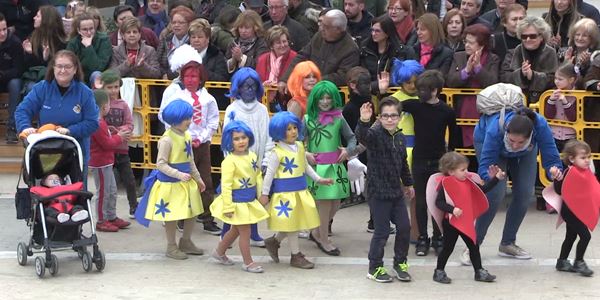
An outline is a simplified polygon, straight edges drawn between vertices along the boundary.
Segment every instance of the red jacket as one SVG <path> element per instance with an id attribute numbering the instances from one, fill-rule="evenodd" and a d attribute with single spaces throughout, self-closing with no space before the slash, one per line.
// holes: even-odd
<path id="1" fill-rule="evenodd" d="M 262 82 L 264 82 L 269 78 L 270 68 L 271 67 L 270 62 L 270 55 L 271 51 L 268 51 L 258 56 L 256 67 L 256 70 L 260 77 Z M 290 64 L 297 54 L 294 50 L 290 50 L 287 55 L 283 57 L 280 68 L 279 79 L 285 74 Z"/>
<path id="2" fill-rule="evenodd" d="M 89 167 L 94 167 L 99 168 L 114 164 L 114 155 L 115 151 L 123 142 L 122 138 L 118 135 L 112 135 L 105 120 L 102 117 L 99 121 L 99 126 L 96 132 L 91 137 L 91 152 L 89 163 Z"/>

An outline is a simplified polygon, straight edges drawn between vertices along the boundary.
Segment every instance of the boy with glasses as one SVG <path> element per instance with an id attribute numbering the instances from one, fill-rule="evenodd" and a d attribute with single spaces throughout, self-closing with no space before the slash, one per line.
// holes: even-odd
<path id="1" fill-rule="evenodd" d="M 404 200 L 405 194 L 409 199 L 413 197 L 414 193 L 412 186 L 413 182 L 407 161 L 407 156 L 404 137 L 400 130 L 397 126 L 401 118 L 402 104 L 391 97 L 385 97 L 379 105 L 380 117 L 376 124 L 371 127 L 371 118 L 373 114 L 373 107 L 370 102 L 364 103 L 360 109 L 360 118 L 355 133 L 358 140 L 361 144 L 366 146 L 368 159 L 367 190 L 369 197 L 369 204 L 373 217 L 375 230 L 372 237 L 368 256 L 369 260 L 369 267 L 367 278 L 379 282 L 389 282 L 393 280 L 383 265 L 384 248 L 390 233 L 390 222 L 394 223 L 397 229 L 394 246 L 394 268 L 398 281 L 410 281 L 411 277 L 408 272 L 407 258 L 409 245 L 410 228 L 408 213 Z"/>
<path id="2" fill-rule="evenodd" d="M 442 251 L 443 243 L 442 236 L 439 228 L 433 223 L 433 236 L 430 240 L 427 232 L 428 214 L 425 194 L 427 181 L 431 175 L 438 172 L 438 162 L 442 155 L 448 151 L 452 151 L 460 142 L 461 131 L 456 124 L 456 116 L 454 110 L 438 98 L 444 85 L 444 78 L 441 72 L 437 70 L 427 70 L 417 77 L 416 84 L 418 99 L 408 100 L 402 102 L 405 111 L 411 114 L 414 120 L 414 130 L 415 140 L 412 155 L 412 169 L 414 181 L 416 198 L 416 216 L 419 232 L 419 237 L 416 248 L 416 256 L 427 256 L 431 244 L 437 254 Z M 446 143 L 445 136 L 447 128 L 449 132 L 449 143 Z"/>

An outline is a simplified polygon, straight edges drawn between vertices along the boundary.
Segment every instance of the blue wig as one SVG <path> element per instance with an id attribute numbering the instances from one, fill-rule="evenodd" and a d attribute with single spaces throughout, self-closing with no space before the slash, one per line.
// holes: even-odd
<path id="1" fill-rule="evenodd" d="M 231 83 L 230 92 L 226 95 L 227 97 L 236 98 L 236 99 L 240 98 L 240 94 L 239 89 L 248 78 L 253 79 L 257 84 L 256 98 L 259 102 L 264 94 L 264 89 L 260 78 L 257 72 L 249 67 L 243 67 L 234 73 L 231 79 Z"/>
<path id="2" fill-rule="evenodd" d="M 235 114 L 233 111 L 229 116 L 230 120 L 227 125 L 223 128 L 221 142 L 221 147 L 222 151 L 227 152 L 233 152 L 233 132 L 244 133 L 249 139 L 249 143 L 248 147 L 253 147 L 255 140 L 253 133 L 246 123 L 242 122 L 243 121 L 234 120 Z"/>
<path id="3" fill-rule="evenodd" d="M 191 105 L 187 102 L 180 99 L 176 99 L 167 105 L 162 112 L 162 117 L 163 121 L 171 126 L 177 125 L 181 123 L 187 119 L 191 119 L 193 114 L 193 109 Z"/>
<path id="4" fill-rule="evenodd" d="M 405 60 L 403 61 L 395 58 L 393 62 L 392 72 L 391 77 L 391 82 L 393 86 L 399 86 L 403 83 L 408 82 L 413 76 L 417 76 L 424 72 L 424 68 L 418 61 L 414 60 Z"/>
<path id="5" fill-rule="evenodd" d="M 290 112 L 286 111 L 275 113 L 272 117 L 269 124 L 269 135 L 275 142 L 280 141 L 285 141 L 286 137 L 287 128 L 290 123 L 296 125 L 298 129 L 298 140 L 303 140 L 302 131 L 302 123 L 298 117 L 294 114 Z"/>

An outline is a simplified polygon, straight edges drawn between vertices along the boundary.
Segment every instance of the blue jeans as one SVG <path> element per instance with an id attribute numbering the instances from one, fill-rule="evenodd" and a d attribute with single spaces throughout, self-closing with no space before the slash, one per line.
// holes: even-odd
<path id="1" fill-rule="evenodd" d="M 20 101 L 21 96 L 22 82 L 21 78 L 13 78 L 7 82 L 3 82 L 1 88 L 0 86 L 0 91 L 8 92 L 9 96 L 8 110 L 9 112 L 7 127 L 10 129 L 15 130 L 15 120 L 14 115 L 16 108 Z"/>
<path id="2" fill-rule="evenodd" d="M 522 156 L 513 158 L 499 157 L 499 161 L 495 163 L 504 171 L 510 174 L 512 182 L 512 200 L 509 205 L 506 215 L 501 242 L 502 245 L 508 245 L 516 241 L 516 235 L 530 205 L 534 200 L 535 186 L 537 170 L 537 157 L 538 149 L 536 145 L 533 149 Z M 489 204 L 489 209 L 481 216 L 477 219 L 476 223 L 477 243 L 482 244 L 487 231 L 493 220 L 500 204 L 505 198 L 507 179 L 501 181 L 490 191 L 486 194 Z M 483 146 L 481 142 L 474 142 L 477 158 L 479 159 L 481 150 Z"/>
<path id="3" fill-rule="evenodd" d="M 409 247 L 410 233 L 410 223 L 407 210 L 406 205 L 403 199 L 384 200 L 378 199 L 371 199 L 369 202 L 375 229 L 370 243 L 370 247 L 368 255 L 369 263 L 369 272 L 378 267 L 383 266 L 384 248 L 390 233 L 390 221 L 396 225 L 396 232 L 394 246 L 394 265 L 401 263 L 406 262 Z"/>

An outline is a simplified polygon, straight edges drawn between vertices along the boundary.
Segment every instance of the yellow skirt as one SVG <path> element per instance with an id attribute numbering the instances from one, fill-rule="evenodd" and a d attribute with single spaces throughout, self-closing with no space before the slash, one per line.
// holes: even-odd
<path id="1" fill-rule="evenodd" d="M 194 180 L 175 182 L 162 182 L 157 180 L 152 187 L 150 193 L 145 218 L 154 221 L 173 221 L 187 219 L 194 217 L 204 212 L 200 193 L 197 184 Z"/>
<path id="2" fill-rule="evenodd" d="M 300 191 L 276 193 L 272 195 L 268 210 L 270 217 L 268 221 L 269 230 L 281 232 L 291 232 L 315 228 L 320 225 L 319 217 L 315 202 L 312 196 L 308 190 Z"/>
<path id="3" fill-rule="evenodd" d="M 210 209 L 212 216 L 226 223 L 233 225 L 238 225 L 255 224 L 270 217 L 268 213 L 258 200 L 254 200 L 250 202 L 245 202 L 241 203 L 237 202 L 233 202 L 234 208 L 233 214 L 230 218 L 225 216 L 223 212 L 223 200 L 220 194 L 210 206 Z"/>

